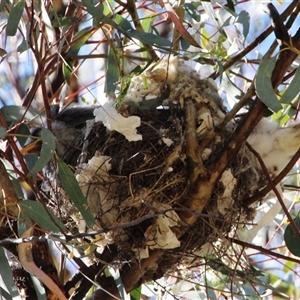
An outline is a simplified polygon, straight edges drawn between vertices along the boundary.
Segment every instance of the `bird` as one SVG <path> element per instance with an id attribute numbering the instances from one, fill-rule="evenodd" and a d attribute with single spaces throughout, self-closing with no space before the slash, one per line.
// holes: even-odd
<path id="1" fill-rule="evenodd" d="M 253 130 L 247 140 L 250 145 L 259 155 L 262 159 L 270 175 L 276 176 L 280 173 L 296 153 L 300 147 L 300 123 L 291 123 L 284 127 L 280 127 L 277 122 L 273 121 L 268 118 L 263 118 Z M 260 169 L 263 169 L 255 157 L 256 166 Z"/>
<path id="2" fill-rule="evenodd" d="M 94 113 L 94 109 L 100 106 L 97 105 L 83 106 L 67 106 L 61 109 L 60 109 L 59 105 L 53 105 L 50 107 L 51 115 L 51 130 L 54 135 L 56 139 L 56 151 L 59 157 L 63 157 L 67 150 L 74 142 L 78 137 L 84 138 L 84 130 L 86 127 L 88 120 L 92 120 L 95 118 Z M 26 143 L 22 151 L 24 153 L 38 153 L 41 149 L 41 143 L 36 141 L 36 137 L 40 137 L 42 127 L 38 127 L 33 129 L 32 130 L 30 136 L 31 136 Z"/>

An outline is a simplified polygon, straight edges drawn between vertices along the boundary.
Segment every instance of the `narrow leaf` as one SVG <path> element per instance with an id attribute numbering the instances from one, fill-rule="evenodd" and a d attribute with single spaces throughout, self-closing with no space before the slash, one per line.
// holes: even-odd
<path id="1" fill-rule="evenodd" d="M 171 42 L 165 38 L 159 36 L 151 33 L 148 33 L 135 30 L 132 30 L 127 32 L 130 37 L 135 38 L 142 42 L 142 43 L 152 45 L 156 45 L 162 47 L 169 47 L 171 46 Z"/>
<path id="2" fill-rule="evenodd" d="M 8 260 L 5 254 L 3 247 L 0 247 L 0 267 L 1 265 L 0 271 L 1 277 L 9 293 L 10 296 L 11 297 L 7 299 L 13 299 L 11 298 L 19 296 L 18 290 L 14 282 L 12 273 L 11 268 L 8 262 Z"/>
<path id="3" fill-rule="evenodd" d="M 118 81 L 119 77 L 119 72 L 118 59 L 114 49 L 111 45 L 109 48 L 108 54 L 107 65 L 106 77 L 105 90 L 108 95 L 110 95 L 114 94 L 116 87 L 116 82 Z"/>
<path id="4" fill-rule="evenodd" d="M 127 31 L 128 30 L 133 30 L 133 28 L 130 22 L 126 19 L 121 16 L 121 15 L 117 14 L 115 17 L 115 20 L 118 25 L 123 29 Z"/>
<path id="5" fill-rule="evenodd" d="M 64 224 L 54 215 L 52 211 L 47 208 L 44 207 L 40 202 L 29 200 L 24 200 L 19 202 L 19 204 L 22 208 L 22 212 L 25 213 L 36 223 L 43 229 L 50 232 L 61 232 L 62 230 L 66 230 Z"/>
<path id="6" fill-rule="evenodd" d="M 63 187 L 67 193 L 74 204 L 82 215 L 86 222 L 89 227 L 92 227 L 94 223 L 95 222 L 94 217 L 89 207 L 86 199 L 82 192 L 82 191 L 74 175 L 70 169 L 62 160 L 58 158 L 57 160 L 58 164 L 58 175 Z"/>
<path id="7" fill-rule="evenodd" d="M 7 24 L 6 31 L 7 36 L 13 36 L 16 34 L 18 27 L 23 11 L 25 3 L 25 0 L 20 0 L 16 5 L 11 8 L 11 11 L 8 20 Z"/>
<path id="8" fill-rule="evenodd" d="M 140 300 L 141 298 L 141 286 L 131 291 L 130 294 L 131 300 Z"/>
<path id="9" fill-rule="evenodd" d="M 295 74 L 293 79 L 284 93 L 281 98 L 281 103 L 283 103 L 290 104 L 295 97 L 297 96 L 300 91 L 300 84 L 299 86 L 300 78 L 300 68 L 298 68 Z"/>
<path id="10" fill-rule="evenodd" d="M 2 12 L 6 4 L 7 5 L 9 2 L 9 0 L 1 0 L 0 3 L 0 12 Z"/>
<path id="11" fill-rule="evenodd" d="M 52 25 L 54 28 L 61 27 L 68 27 L 76 23 L 76 22 L 80 20 L 76 17 L 72 16 L 73 17 L 62 17 L 56 18 L 52 20 Z"/>
<path id="12" fill-rule="evenodd" d="M 103 14 L 103 6 L 102 4 L 95 7 L 92 0 L 82 0 L 82 4 L 85 6 L 86 6 L 88 13 L 99 22 L 100 22 L 104 15 Z"/>
<path id="13" fill-rule="evenodd" d="M 276 59 L 275 57 L 262 61 L 257 72 L 255 79 L 255 86 L 257 94 L 262 102 L 272 110 L 275 112 L 279 111 L 282 107 L 280 103 L 275 95 L 272 85 L 271 81 L 272 71 L 273 71 Z"/>
<path id="14" fill-rule="evenodd" d="M 91 27 L 86 27 L 78 32 L 74 37 L 73 40 L 76 42 L 72 43 L 72 44 L 70 49 L 67 54 L 67 56 L 70 56 L 77 55 L 79 51 L 93 33 L 93 30 L 91 30 Z"/>
<path id="15" fill-rule="evenodd" d="M 42 128 L 41 132 L 41 136 L 42 146 L 39 159 L 38 160 L 34 166 L 30 171 L 27 176 L 34 176 L 46 166 L 53 156 L 53 153 L 55 149 L 55 138 L 52 132 L 46 128 Z"/>

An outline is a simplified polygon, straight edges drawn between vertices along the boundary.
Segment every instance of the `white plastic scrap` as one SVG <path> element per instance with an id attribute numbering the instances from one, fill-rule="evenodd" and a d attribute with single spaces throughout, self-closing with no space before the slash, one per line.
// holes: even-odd
<path id="1" fill-rule="evenodd" d="M 139 117 L 135 116 L 131 116 L 127 118 L 123 117 L 113 106 L 111 102 L 106 102 L 101 107 L 94 109 L 95 121 L 98 122 L 103 122 L 104 126 L 106 126 L 110 131 L 114 130 L 124 135 L 128 141 L 135 141 L 142 140 L 142 136 L 138 134 L 136 128 L 141 125 L 141 121 Z"/>
<path id="2" fill-rule="evenodd" d="M 163 215 L 159 215 L 153 225 L 149 226 L 144 234 L 147 240 L 146 245 L 151 249 L 171 249 L 176 248 L 180 246 L 180 242 L 174 233 L 170 228 L 177 225 L 180 219 L 177 213 L 173 210 L 171 210 L 171 206 L 164 204 L 159 203 L 161 204 L 157 205 L 152 205 L 156 208 L 160 210 L 169 210 Z"/>
<path id="3" fill-rule="evenodd" d="M 219 212 L 223 215 L 224 215 L 229 211 L 231 206 L 232 206 L 233 201 L 232 197 L 232 193 L 236 185 L 237 180 L 236 180 L 232 174 L 230 169 L 226 169 L 223 174 L 220 181 L 222 182 L 225 188 L 223 195 L 219 196 L 217 202 L 217 207 Z"/>

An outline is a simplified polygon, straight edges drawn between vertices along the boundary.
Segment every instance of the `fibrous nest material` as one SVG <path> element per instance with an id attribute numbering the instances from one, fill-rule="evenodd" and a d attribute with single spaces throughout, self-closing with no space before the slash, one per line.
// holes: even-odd
<path id="1" fill-rule="evenodd" d="M 164 251 L 154 268 L 146 272 L 143 280 L 157 278 L 184 262 L 191 261 L 186 258 L 195 251 L 199 250 L 208 242 L 212 243 L 225 236 L 237 224 L 249 221 L 249 208 L 243 206 L 243 199 L 254 194 L 261 182 L 261 174 L 256 169 L 246 146 L 242 147 L 213 188 L 208 201 L 201 211 L 191 211 L 189 205 L 190 195 L 207 188 L 199 186 L 202 174 L 194 175 L 194 169 L 201 164 L 203 170 L 208 170 L 234 129 L 234 123 L 218 130 L 212 139 L 208 139 L 207 135 L 221 124 L 226 114 L 226 110 L 213 81 L 200 78 L 199 74 L 178 57 L 168 56 L 132 79 L 126 95 L 113 120 L 117 124 L 119 116 L 125 122 L 121 127 L 110 123 L 109 116 L 103 117 L 105 113 L 110 115 L 109 107 L 116 113 L 109 103 L 95 115 L 100 120 L 86 137 L 88 158 L 87 162 L 79 165 L 75 164 L 83 146 L 83 140 L 74 148 L 73 144 L 65 154 L 64 160 L 76 168 L 75 174 L 96 220 L 93 230 L 106 229 L 105 233 L 99 235 L 93 242 L 96 247 L 96 256 L 105 255 L 107 262 L 122 268 L 146 258 L 153 249 L 160 249 Z M 186 213 L 196 214 L 196 221 L 189 225 L 182 216 Z M 109 230 L 115 224 L 128 224 L 123 228 Z M 126 126 L 127 121 L 132 124 L 132 128 Z M 134 122 L 130 121 L 133 116 Z"/>

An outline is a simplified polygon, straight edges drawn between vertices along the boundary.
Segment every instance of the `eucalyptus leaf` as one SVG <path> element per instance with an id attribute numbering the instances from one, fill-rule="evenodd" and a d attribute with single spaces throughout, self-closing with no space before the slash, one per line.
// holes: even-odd
<path id="1" fill-rule="evenodd" d="M 76 17 L 72 16 L 73 17 L 59 17 L 52 20 L 52 25 L 54 28 L 61 27 L 67 27 L 67 28 L 72 25 L 79 21 L 80 20 Z"/>
<path id="2" fill-rule="evenodd" d="M 0 126 L 0 138 L 2 139 L 7 135 L 7 131 L 4 127 Z"/>
<path id="3" fill-rule="evenodd" d="M 114 47 L 113 49 L 112 44 L 109 48 L 108 55 L 107 64 L 106 79 L 105 86 L 105 90 L 108 95 L 113 95 L 116 89 L 116 84 L 119 78 L 119 70 L 117 53 L 116 53 Z"/>
<path id="4" fill-rule="evenodd" d="M 102 4 L 97 6 L 94 6 L 93 2 L 90 0 L 82 0 L 82 4 L 86 6 L 88 13 L 92 16 L 94 17 L 97 22 L 100 22 L 104 15 L 103 16 L 103 12 L 104 8 Z"/>
<path id="5" fill-rule="evenodd" d="M 299 86 L 300 78 L 300 68 L 298 68 L 293 78 L 293 79 L 284 93 L 280 99 L 281 103 L 285 103 L 287 104 L 291 103 L 294 98 L 299 94 L 300 90 L 300 84 Z"/>
<path id="6" fill-rule="evenodd" d="M 53 213 L 50 209 L 46 208 L 39 202 L 31 200 L 22 200 L 24 201 L 19 201 L 19 205 L 21 206 L 22 210 L 22 212 L 26 214 L 36 223 L 43 229 L 50 232 L 55 232 L 57 233 L 63 231 L 61 230 L 66 230 L 65 226 L 64 225 Z"/>
<path id="7" fill-rule="evenodd" d="M 130 30 L 132 31 L 128 31 L 127 33 L 130 37 L 135 38 L 142 42 L 143 43 L 151 45 L 156 45 L 162 47 L 169 47 L 171 46 L 171 42 L 165 38 L 159 36 L 151 33 L 148 33 L 135 30 Z"/>
<path id="8" fill-rule="evenodd" d="M 11 299 L 14 297 L 18 297 L 19 295 L 18 289 L 17 288 L 14 282 L 13 277 L 12 271 L 7 258 L 3 247 L 0 247 L 0 266 L 1 266 L 0 270 L 0 274 L 3 281 L 9 293 L 9 296 L 12 298 L 5 298 L 7 299 Z"/>
<path id="9" fill-rule="evenodd" d="M 41 128 L 41 136 L 42 146 L 39 159 L 38 160 L 34 166 L 30 171 L 27 176 L 34 176 L 46 166 L 53 156 L 53 153 L 55 149 L 55 137 L 51 131 L 45 128 Z"/>
<path id="10" fill-rule="evenodd" d="M 200 22 L 201 19 L 200 14 L 197 8 L 198 7 L 196 7 L 191 3 L 185 3 L 183 6 L 185 10 L 196 22 Z"/>
<path id="11" fill-rule="evenodd" d="M 140 300 L 141 298 L 141 286 L 137 287 L 139 288 L 136 288 L 130 292 L 130 296 L 131 300 Z"/>
<path id="12" fill-rule="evenodd" d="M 89 227 L 92 227 L 95 221 L 94 217 L 90 209 L 86 199 L 82 192 L 82 191 L 74 175 L 70 169 L 61 159 L 57 158 L 58 168 L 58 175 L 62 185 L 72 201 L 79 211 Z"/>
<path id="13" fill-rule="evenodd" d="M 243 26 L 243 32 L 244 38 L 245 40 L 249 32 L 250 24 L 250 16 L 248 12 L 244 10 L 240 12 L 236 21 L 237 22 L 242 24 Z"/>
<path id="14" fill-rule="evenodd" d="M 7 23 L 6 32 L 7 36 L 13 36 L 16 34 L 21 17 L 24 9 L 25 1 L 26 0 L 21 0 L 14 6 L 11 9 L 10 15 L 9 15 Z"/>
<path id="15" fill-rule="evenodd" d="M 0 11 L 1 13 L 4 9 L 5 5 L 9 4 L 9 0 L 1 0 L 0 3 Z"/>
<path id="16" fill-rule="evenodd" d="M 300 239 L 296 233 L 290 223 L 286 228 L 285 232 L 284 233 L 284 240 L 289 251 L 294 255 L 300 257 L 300 246 L 299 248 L 300 243 Z M 300 229 L 300 215 L 298 214 L 294 220 L 295 223 L 299 231 Z"/>
<path id="17" fill-rule="evenodd" d="M 38 123 L 42 123 L 42 119 L 38 111 L 32 108 L 27 109 L 26 107 L 14 105 L 9 105 L 11 106 L 4 106 L 1 108 L 1 112 L 4 118 L 7 123 L 15 123 L 19 122 L 24 119 L 32 121 L 32 120 L 36 120 Z"/>
<path id="18" fill-rule="evenodd" d="M 258 70 L 254 81 L 257 94 L 261 101 L 268 107 L 275 112 L 279 111 L 282 107 L 275 94 L 273 88 L 271 81 L 272 72 L 274 68 L 276 60 L 276 58 L 275 57 L 262 61 L 261 63 Z"/>
<path id="19" fill-rule="evenodd" d="M 115 17 L 115 20 L 118 25 L 123 29 L 127 31 L 129 30 L 133 30 L 133 28 L 130 22 L 126 19 L 121 16 L 122 15 L 117 14 Z"/>

